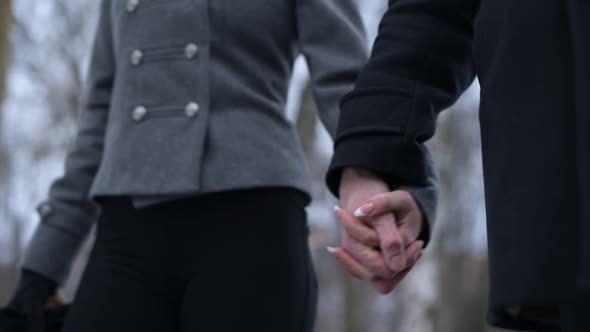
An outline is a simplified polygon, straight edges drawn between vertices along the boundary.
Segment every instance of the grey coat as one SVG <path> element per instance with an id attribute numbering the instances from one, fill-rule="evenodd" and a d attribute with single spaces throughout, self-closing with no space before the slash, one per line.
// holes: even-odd
<path id="1" fill-rule="evenodd" d="M 24 266 L 61 283 L 67 276 L 71 262 L 99 213 L 91 198 L 122 195 L 134 196 L 136 205 L 142 206 L 182 196 L 238 189 L 275 186 L 288 186 L 308 193 L 310 178 L 295 129 L 285 116 L 286 93 L 294 59 L 299 52 L 304 53 L 310 68 L 314 94 L 323 123 L 331 134 L 335 134 L 339 98 L 351 89 L 358 72 L 368 57 L 361 21 L 354 0 L 247 0 L 104 0 L 90 67 L 86 104 L 81 114 L 79 132 L 73 149 L 67 158 L 64 175 L 52 185 L 48 201 L 40 206 L 41 221 L 26 255 Z"/>

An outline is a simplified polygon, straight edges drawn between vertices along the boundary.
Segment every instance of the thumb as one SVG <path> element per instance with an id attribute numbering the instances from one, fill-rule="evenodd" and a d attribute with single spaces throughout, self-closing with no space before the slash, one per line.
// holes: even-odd
<path id="1" fill-rule="evenodd" d="M 377 216 L 391 212 L 397 213 L 411 210 L 413 205 L 413 198 L 409 192 L 401 190 L 389 192 L 376 195 L 364 202 L 354 213 L 355 216 L 360 218 L 372 216 Z"/>
<path id="2" fill-rule="evenodd" d="M 388 267 L 393 271 L 397 273 L 405 267 L 407 259 L 405 253 L 405 247 L 409 244 L 403 242 L 403 239 L 396 224 L 396 220 L 394 214 L 389 212 L 373 218 L 371 218 L 371 224 L 377 233 L 380 243 L 381 253 Z"/>

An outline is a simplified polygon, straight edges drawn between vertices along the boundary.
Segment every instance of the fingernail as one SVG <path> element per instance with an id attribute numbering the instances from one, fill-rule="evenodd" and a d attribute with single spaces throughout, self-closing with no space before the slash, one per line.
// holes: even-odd
<path id="1" fill-rule="evenodd" d="M 372 213 L 374 210 L 374 204 L 371 202 L 367 203 L 366 203 L 360 207 L 354 212 L 354 216 L 357 217 L 365 217 Z"/>
<path id="2" fill-rule="evenodd" d="M 335 253 L 337 250 L 337 248 L 328 246 L 327 248 L 326 246 L 326 250 L 330 253 Z"/>
<path id="3" fill-rule="evenodd" d="M 334 211 L 338 211 L 343 209 L 338 205 L 334 205 L 333 207 Z"/>

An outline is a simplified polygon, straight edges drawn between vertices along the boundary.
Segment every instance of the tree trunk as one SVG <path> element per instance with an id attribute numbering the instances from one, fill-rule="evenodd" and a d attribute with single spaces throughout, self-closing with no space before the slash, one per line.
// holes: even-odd
<path id="1" fill-rule="evenodd" d="M 11 0 L 1 0 L 0 3 L 0 133 L 3 127 L 3 106 L 6 90 L 6 75 L 10 57 L 10 29 L 12 22 Z M 0 219 L 12 221 L 8 212 L 7 194 L 6 196 L 9 171 L 8 167 L 7 148 L 0 139 Z M 0 266 L 0 285 L 9 287 L 0 289 L 0 303 L 4 303 L 7 299 L 8 295 L 8 289 L 12 289 L 12 286 L 16 280 L 16 269 L 11 265 Z M 14 239 L 17 247 L 19 244 L 18 239 Z"/>
<path id="2" fill-rule="evenodd" d="M 10 51 L 9 34 L 10 26 L 12 21 L 11 6 L 11 0 L 2 0 L 0 3 L 0 103 L 4 100 L 5 90 L 5 83 L 6 71 L 9 60 Z"/>

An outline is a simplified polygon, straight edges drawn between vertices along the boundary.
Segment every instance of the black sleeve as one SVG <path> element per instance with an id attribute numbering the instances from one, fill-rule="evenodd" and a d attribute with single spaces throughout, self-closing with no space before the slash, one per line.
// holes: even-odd
<path id="1" fill-rule="evenodd" d="M 453 104 L 474 79 L 475 71 L 472 60 L 473 23 L 479 7 L 479 0 L 391 0 L 387 11 L 382 20 L 370 60 L 359 76 L 353 91 L 343 98 L 333 158 L 326 178 L 328 186 L 334 194 L 338 194 L 341 172 L 344 167 L 357 167 L 369 169 L 383 177 L 392 188 L 426 188 L 432 185 L 432 178 L 436 176 L 428 151 L 423 143 L 434 135 L 437 113 Z M 423 211 L 430 227 L 433 221 L 434 211 Z"/>

